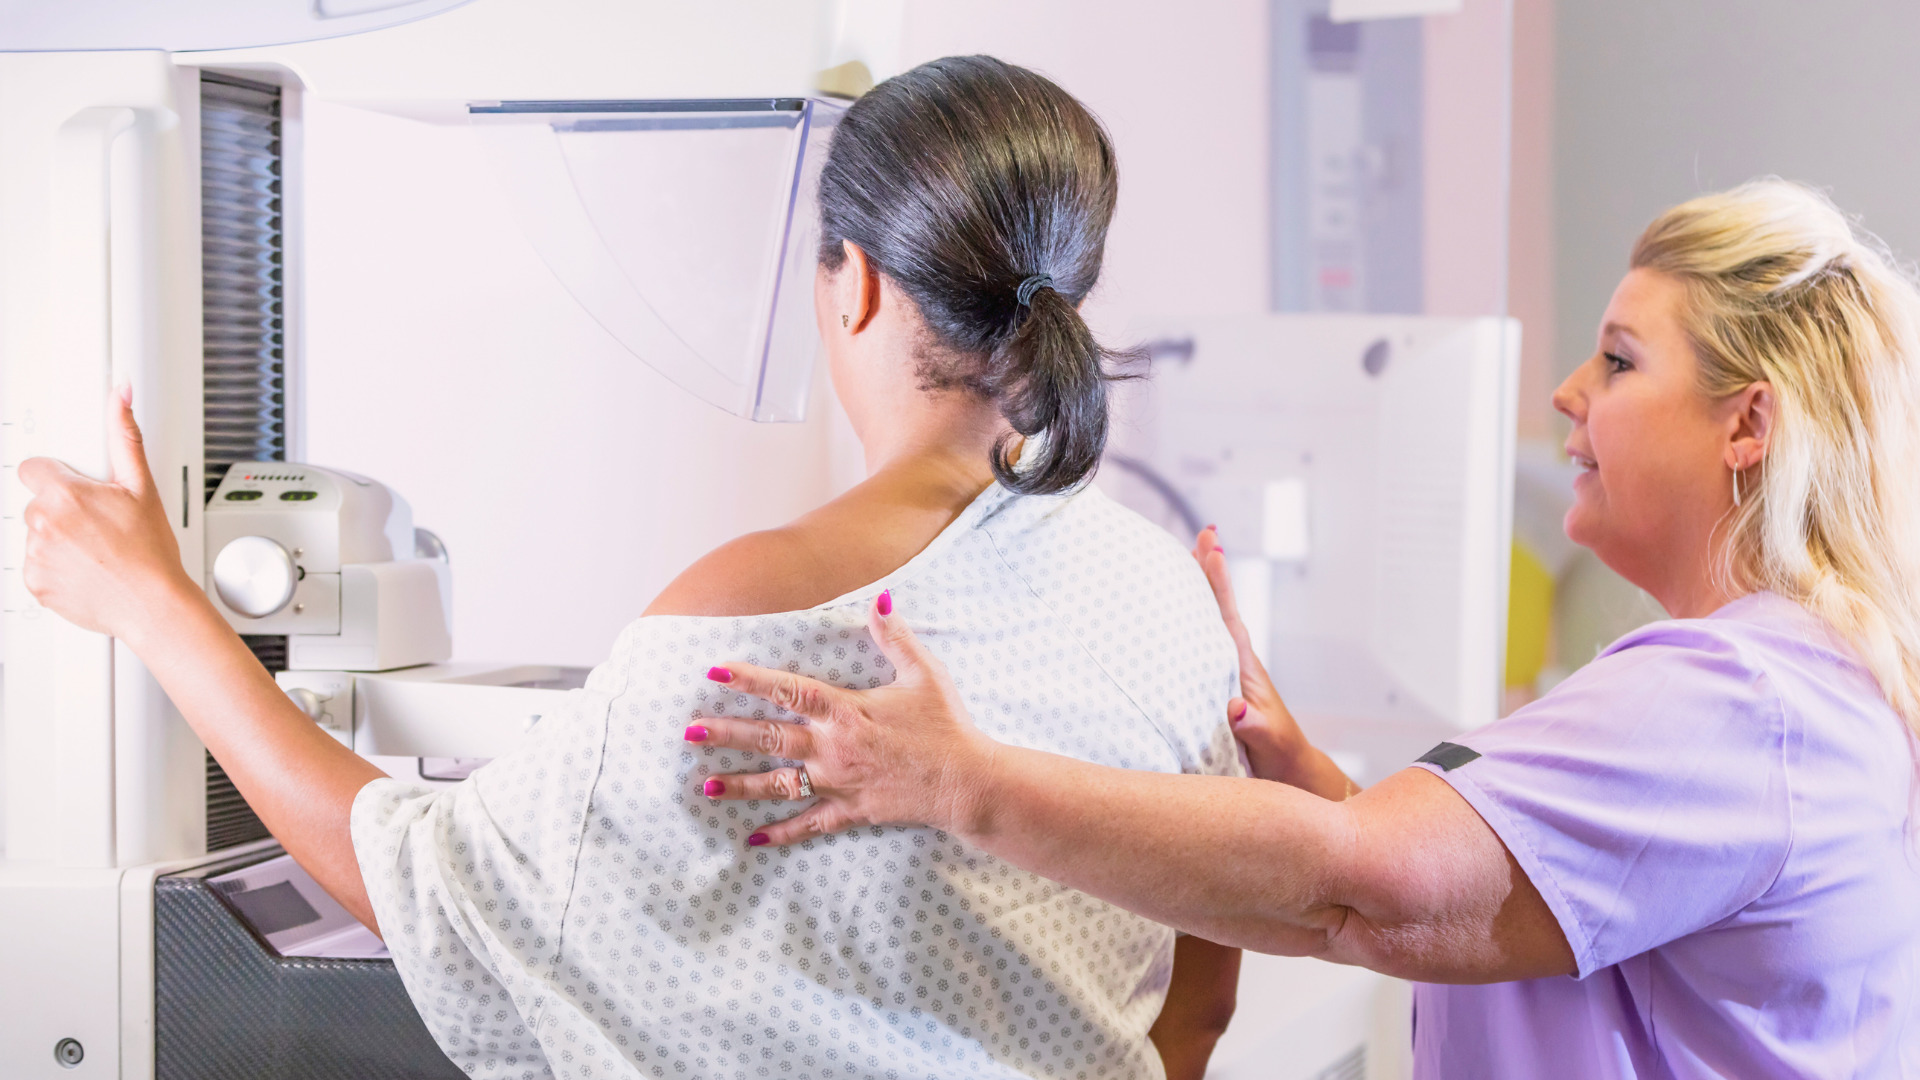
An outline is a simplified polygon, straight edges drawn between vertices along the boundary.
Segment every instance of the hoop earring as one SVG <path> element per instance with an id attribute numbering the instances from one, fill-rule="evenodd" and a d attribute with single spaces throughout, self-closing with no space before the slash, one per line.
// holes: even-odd
<path id="1" fill-rule="evenodd" d="M 1737 467 L 1732 470 L 1732 479 L 1733 501 L 1736 508 L 1740 507 L 1742 501 L 1739 480 L 1739 470 Z"/>

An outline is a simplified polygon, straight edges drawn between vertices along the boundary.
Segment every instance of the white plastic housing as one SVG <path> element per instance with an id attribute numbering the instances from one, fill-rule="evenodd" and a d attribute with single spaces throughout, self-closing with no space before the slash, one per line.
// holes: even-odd
<path id="1" fill-rule="evenodd" d="M 695 396 L 741 417 L 768 422 L 803 420 L 819 342 L 812 301 L 818 236 L 817 187 L 832 132 L 846 105 L 828 98 L 788 98 L 485 102 L 470 106 L 471 123 L 487 150 L 513 215 L 560 283 L 623 347 Z"/>
<path id="2" fill-rule="evenodd" d="M 0 0 L 0 51 L 173 50 L 221 49 L 316 40 L 364 32 L 423 18 L 459 6 L 469 0 L 64 0 L 57 4 L 37 0 Z"/>
<path id="3" fill-rule="evenodd" d="M 1406 732 L 1415 749 L 1390 765 L 1403 764 L 1449 732 L 1473 728 L 1495 719 L 1503 658 L 1512 498 L 1518 325 L 1506 319 L 1281 315 L 1168 322 L 1140 336 L 1164 343 L 1150 378 L 1131 390 L 1117 453 L 1129 463 L 1104 474 L 1128 503 L 1158 518 L 1188 543 L 1199 525 L 1218 524 L 1248 621 L 1268 627 L 1258 644 L 1290 708 L 1310 726 L 1384 725 Z"/>
<path id="4" fill-rule="evenodd" d="M 441 661 L 450 657 L 450 574 L 444 560 L 413 558 L 414 534 L 411 511 L 405 500 L 378 482 L 343 471 L 277 462 L 250 462 L 231 466 L 206 510 L 207 590 L 217 609 L 243 634 L 289 635 L 289 667 L 373 671 Z M 235 611 L 222 595 L 235 596 L 235 581 L 223 581 L 220 570 L 271 564 L 271 559 L 244 564 L 234 553 L 264 548 L 267 541 L 285 551 L 297 570 L 291 593 L 281 607 L 257 616 Z"/>
<path id="5" fill-rule="evenodd" d="M 493 758 L 507 753 L 543 716 L 559 708 L 566 692 L 583 684 L 586 673 L 581 669 L 546 665 L 462 663 L 430 665 L 376 674 L 354 674 L 342 671 L 290 670 L 275 676 L 282 689 L 310 691 L 320 713 L 315 722 L 355 751 L 370 756 L 445 758 Z"/>

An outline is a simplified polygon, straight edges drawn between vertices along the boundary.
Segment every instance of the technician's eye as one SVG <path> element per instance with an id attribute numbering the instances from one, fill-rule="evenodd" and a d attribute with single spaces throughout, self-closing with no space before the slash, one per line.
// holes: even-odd
<path id="1" fill-rule="evenodd" d="M 1607 364 L 1610 375 L 1621 373 L 1632 368 L 1632 363 L 1626 357 L 1613 353 L 1603 353 L 1603 357 Z"/>

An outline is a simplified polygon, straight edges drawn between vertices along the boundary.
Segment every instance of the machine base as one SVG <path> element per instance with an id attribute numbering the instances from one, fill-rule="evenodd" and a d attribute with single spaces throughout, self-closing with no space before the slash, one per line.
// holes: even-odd
<path id="1" fill-rule="evenodd" d="M 464 1073 L 444 1056 L 419 1018 L 390 960 L 289 958 L 277 956 L 214 890 L 207 879 L 282 854 L 275 848 L 157 878 L 154 896 L 156 983 L 156 1080 L 367 1080 L 390 1078 L 462 1080 Z"/>

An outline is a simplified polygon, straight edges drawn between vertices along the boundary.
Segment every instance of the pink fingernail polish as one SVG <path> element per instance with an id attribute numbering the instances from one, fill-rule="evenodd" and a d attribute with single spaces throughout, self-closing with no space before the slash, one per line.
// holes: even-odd
<path id="1" fill-rule="evenodd" d="M 1224 546 L 1216 544 L 1215 551 L 1224 555 Z"/>
<path id="2" fill-rule="evenodd" d="M 1243 702 L 1240 706 L 1237 712 L 1232 715 L 1231 720 L 1237 722 L 1245 717 L 1249 708 L 1248 704 Z"/>
<path id="3" fill-rule="evenodd" d="M 684 740 L 691 742 L 705 742 L 709 737 L 709 730 L 703 726 L 698 724 L 688 726 L 684 733 Z"/>
<path id="4" fill-rule="evenodd" d="M 762 846 L 768 843 L 768 838 L 766 834 L 761 832 L 756 832 L 748 837 L 747 842 L 748 846 L 753 847 Z"/>
<path id="5" fill-rule="evenodd" d="M 709 778 L 703 785 L 704 794 L 709 797 L 715 797 L 724 793 L 726 789 L 724 782 L 717 778 Z"/>
<path id="6" fill-rule="evenodd" d="M 1213 531 L 1218 532 L 1218 527 L 1214 524 L 1208 524 L 1205 528 Z"/>
<path id="7" fill-rule="evenodd" d="M 709 669 L 707 675 L 710 680 L 722 683 L 731 683 L 733 676 L 730 670 L 724 667 L 720 667 L 716 666 Z"/>
<path id="8" fill-rule="evenodd" d="M 889 589 L 881 593 L 877 599 L 876 607 L 879 613 L 882 617 L 890 616 L 893 609 L 893 605 Z"/>

